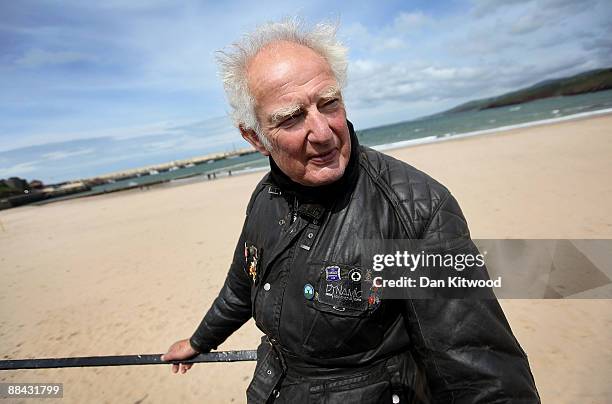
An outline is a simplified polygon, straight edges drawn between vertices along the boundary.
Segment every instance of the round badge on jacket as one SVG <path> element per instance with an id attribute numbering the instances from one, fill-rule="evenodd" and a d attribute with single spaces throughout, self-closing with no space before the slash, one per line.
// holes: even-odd
<path id="1" fill-rule="evenodd" d="M 308 300 L 313 300 L 315 293 L 313 285 L 312 285 L 308 283 L 304 285 L 303 293 L 305 298 Z"/>

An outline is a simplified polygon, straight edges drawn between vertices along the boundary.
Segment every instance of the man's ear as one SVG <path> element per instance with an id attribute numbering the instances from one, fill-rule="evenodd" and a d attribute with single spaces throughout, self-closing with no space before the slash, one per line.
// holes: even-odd
<path id="1" fill-rule="evenodd" d="M 243 138 L 248 142 L 258 151 L 265 156 L 269 156 L 270 152 L 266 149 L 261 141 L 260 142 L 259 136 L 256 132 L 251 129 L 246 129 L 240 124 L 239 129 Z"/>

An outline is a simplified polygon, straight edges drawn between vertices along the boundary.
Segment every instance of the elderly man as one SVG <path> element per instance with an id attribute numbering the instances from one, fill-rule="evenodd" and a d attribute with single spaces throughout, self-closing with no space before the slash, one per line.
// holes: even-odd
<path id="1" fill-rule="evenodd" d="M 364 239 L 469 240 L 469 229 L 457 203 L 446 188 L 416 168 L 360 145 L 346 114 L 341 91 L 346 75 L 346 49 L 336 41 L 334 27 L 321 24 L 307 31 L 294 21 L 266 24 L 219 58 L 225 86 L 236 124 L 245 139 L 270 160 L 271 170 L 255 188 L 246 212 L 246 218 L 224 286 L 192 337 L 172 344 L 163 360 L 181 360 L 216 348 L 252 316 L 265 335 L 258 351 L 258 365 L 246 395 L 249 402 L 339 403 L 424 402 L 447 403 L 540 402 L 526 356 L 516 340 L 496 300 L 452 299 L 381 300 L 323 291 L 330 282 L 359 282 Z M 187 372 L 191 364 L 173 365 L 173 372 Z"/>

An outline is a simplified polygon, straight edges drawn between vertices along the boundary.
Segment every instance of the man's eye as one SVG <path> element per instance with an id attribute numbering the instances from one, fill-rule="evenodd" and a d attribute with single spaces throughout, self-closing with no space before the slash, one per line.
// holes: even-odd
<path id="1" fill-rule="evenodd" d="M 337 106 L 339 102 L 339 100 L 337 99 L 327 100 L 323 105 L 323 108 L 333 108 Z"/>
<path id="2" fill-rule="evenodd" d="M 297 123 L 302 115 L 302 113 L 297 113 L 287 118 L 280 123 L 279 126 L 284 127 L 289 127 Z"/>

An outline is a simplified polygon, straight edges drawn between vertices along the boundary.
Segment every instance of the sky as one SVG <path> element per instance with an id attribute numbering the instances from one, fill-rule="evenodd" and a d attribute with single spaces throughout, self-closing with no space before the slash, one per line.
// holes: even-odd
<path id="1" fill-rule="evenodd" d="M 145 0 L 89 2 L 72 0 L 0 1 L 0 179 L 13 176 L 53 183 L 248 146 L 228 119 L 228 107 L 216 69 L 215 53 L 258 25 L 291 16 L 301 16 L 308 24 L 323 20 L 339 22 L 338 36 L 349 49 L 349 79 L 344 94 L 348 117 L 358 130 L 403 121 L 445 110 L 469 100 L 496 95 L 547 79 L 567 76 L 591 69 L 612 66 L 612 2 L 605 0 L 483 0 L 421 1 L 292 1 L 197 1 Z"/>

